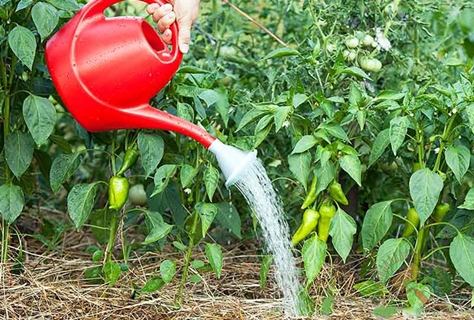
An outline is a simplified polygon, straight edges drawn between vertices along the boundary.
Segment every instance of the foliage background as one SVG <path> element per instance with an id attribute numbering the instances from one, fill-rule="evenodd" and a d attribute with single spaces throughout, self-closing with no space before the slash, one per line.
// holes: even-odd
<path id="1" fill-rule="evenodd" d="M 473 9 L 470 1 L 249 1 L 219 2 L 215 0 L 202 3 L 201 16 L 194 31 L 192 48 L 174 79 L 153 101 L 154 106 L 199 124 L 224 142 L 249 150 L 257 147 L 259 155 L 282 198 L 292 232 L 298 227 L 303 212 L 300 208 L 313 177 L 317 176 L 318 204 L 327 196 L 327 187 L 334 179 L 341 182 L 350 202 L 349 207 L 340 207 L 330 229 L 331 240 L 327 251 L 347 260 L 351 253 L 364 255 L 360 286 L 354 289 L 364 295 L 388 294 L 383 286 L 399 268 L 408 268 L 406 312 L 420 313 L 425 299 L 410 298 L 410 291 L 427 298 L 457 289 L 474 285 L 474 226 L 471 160 L 473 143 L 474 103 L 472 68 L 474 49 Z M 41 230 L 28 235 L 43 242 L 48 251 L 58 246 L 64 233 L 74 228 L 92 231 L 98 244 L 90 248 L 91 270 L 84 276 L 114 284 L 126 270 L 131 251 L 140 253 L 171 248 L 183 252 L 188 266 L 192 249 L 201 244 L 207 248 L 207 262 L 196 262 L 195 268 L 210 268 L 219 276 L 223 259 L 220 244 L 259 240 L 259 228 L 240 194 L 226 189 L 213 156 L 190 139 L 166 132 L 124 131 L 91 134 L 83 130 L 66 111 L 54 89 L 44 62 L 44 43 L 84 3 L 72 1 L 28 1 L 1 0 L 0 18 L 2 129 L 0 208 L 3 220 L 3 243 L 7 244 L 12 234 L 29 234 L 15 223 L 20 213 L 41 220 Z M 107 210 L 107 182 L 120 166 L 125 149 L 136 144 L 141 154 L 140 162 L 126 174 L 132 185 L 143 185 L 147 195 L 146 205 L 130 202 L 118 213 Z M 323 245 L 314 234 L 294 251 L 303 258 L 309 290 L 327 256 L 326 251 L 310 260 L 307 253 Z M 148 285 L 153 292 L 181 272 L 182 287 L 187 280 L 200 281 L 199 276 L 189 279 L 172 261 L 166 260 L 163 273 Z M 416 207 L 422 221 L 414 235 L 402 238 L 408 207 Z M 361 44 L 365 35 L 389 39 L 391 46 L 388 50 L 360 44 L 351 49 L 346 40 L 356 37 Z M 110 16 L 132 14 L 145 16 L 142 6 L 120 3 L 105 13 Z M 432 216 L 437 204 L 448 203 L 451 209 L 441 222 Z M 108 229 L 117 220 L 124 242 L 113 251 L 116 234 Z M 377 73 L 363 67 L 365 59 L 378 59 L 383 66 Z M 43 209 L 68 212 L 69 218 L 62 215 L 45 215 Z M 422 261 L 441 261 L 438 267 L 424 267 Z M 22 255 L 11 257 L 21 272 Z M 8 261 L 6 246 L 2 246 L 2 262 Z"/>

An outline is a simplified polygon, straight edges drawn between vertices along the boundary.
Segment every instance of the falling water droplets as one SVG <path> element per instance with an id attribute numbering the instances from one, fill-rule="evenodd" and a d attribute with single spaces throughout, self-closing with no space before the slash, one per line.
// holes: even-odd
<path id="1" fill-rule="evenodd" d="M 299 294 L 301 287 L 299 282 L 295 259 L 291 250 L 291 246 L 289 236 L 289 228 L 285 219 L 281 201 L 265 171 L 263 166 L 258 159 L 254 159 L 243 171 L 239 173 L 239 177 L 235 185 L 244 196 L 252 210 L 255 214 L 263 231 L 263 236 L 269 252 L 273 253 L 273 259 L 275 266 L 275 279 L 278 286 L 283 293 L 285 313 L 289 316 L 298 316 L 300 312 L 302 304 L 299 298 Z"/>

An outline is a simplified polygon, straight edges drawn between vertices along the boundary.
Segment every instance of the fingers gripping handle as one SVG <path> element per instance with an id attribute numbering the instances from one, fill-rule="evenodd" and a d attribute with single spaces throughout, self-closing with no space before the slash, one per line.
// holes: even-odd
<path id="1" fill-rule="evenodd" d="M 85 10 L 84 18 L 90 18 L 96 15 L 102 15 L 103 17 L 103 12 L 109 7 L 121 1 L 122 0 L 92 0 L 81 10 Z M 180 57 L 179 43 L 178 40 L 179 30 L 178 25 L 176 20 L 170 27 L 172 34 L 172 40 L 171 47 L 172 45 L 171 53 L 162 56 L 165 60 L 169 60 L 174 61 Z M 149 4 L 157 3 L 161 6 L 169 3 L 164 0 L 141 0 Z"/>

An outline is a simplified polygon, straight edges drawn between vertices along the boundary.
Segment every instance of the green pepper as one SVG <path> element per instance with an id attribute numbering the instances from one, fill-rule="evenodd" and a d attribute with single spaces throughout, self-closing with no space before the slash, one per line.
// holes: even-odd
<path id="1" fill-rule="evenodd" d="M 128 197 L 129 185 L 128 179 L 124 177 L 114 176 L 110 178 L 109 183 L 108 196 L 109 194 L 109 208 L 118 210 L 122 208 L 126 202 Z"/>
<path id="2" fill-rule="evenodd" d="M 436 223 L 437 222 L 441 222 L 449 211 L 450 209 L 450 205 L 447 203 L 441 203 L 443 204 L 439 204 L 436 206 L 434 214 L 432 216 Z"/>
<path id="3" fill-rule="evenodd" d="M 305 209 L 312 205 L 316 199 L 317 196 L 316 191 L 317 178 L 315 175 L 312 181 L 310 189 L 305 198 L 303 203 L 301 207 L 301 209 Z"/>
<path id="4" fill-rule="evenodd" d="M 348 205 L 348 201 L 342 189 L 342 188 L 341 184 L 336 181 L 334 181 L 329 187 L 329 193 L 332 199 L 343 205 Z"/>
<path id="5" fill-rule="evenodd" d="M 127 150 L 126 150 L 122 164 L 120 169 L 118 170 L 117 175 L 121 175 L 124 173 L 135 164 L 139 156 L 139 152 L 135 148 L 131 148 Z"/>
<path id="6" fill-rule="evenodd" d="M 318 235 L 321 240 L 325 242 L 327 242 L 327 241 L 329 234 L 329 230 L 331 223 L 331 221 L 336 212 L 336 207 L 329 201 L 322 203 L 319 209 L 320 217 L 318 225 Z"/>
<path id="7" fill-rule="evenodd" d="M 320 215 L 317 210 L 311 209 L 306 209 L 303 215 L 302 223 L 301 224 L 295 233 L 292 238 L 292 241 L 293 247 L 307 236 L 316 228 Z"/>
<path id="8" fill-rule="evenodd" d="M 406 217 L 408 221 L 405 222 L 405 227 L 402 235 L 403 237 L 407 237 L 413 234 L 413 233 L 418 226 L 420 222 L 420 218 L 415 208 L 410 208 L 407 213 L 407 217 Z"/>

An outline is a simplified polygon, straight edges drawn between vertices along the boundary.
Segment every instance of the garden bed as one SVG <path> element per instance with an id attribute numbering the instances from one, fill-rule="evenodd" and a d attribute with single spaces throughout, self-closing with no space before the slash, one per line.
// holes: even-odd
<path id="1" fill-rule="evenodd" d="M 259 277 L 260 263 L 255 249 L 250 245 L 241 244 L 238 246 L 226 248 L 221 279 L 217 279 L 212 272 L 201 274 L 203 281 L 199 283 L 186 282 L 184 301 L 181 308 L 176 308 L 173 303 L 179 287 L 179 274 L 172 282 L 153 294 L 141 295 L 136 291 L 159 272 L 159 262 L 165 259 L 173 259 L 179 266 L 182 262 L 176 253 L 147 253 L 141 256 L 135 255 L 129 262 L 130 270 L 112 287 L 105 284 L 92 284 L 83 278 L 84 272 L 93 265 L 88 254 L 83 252 L 93 242 L 85 233 L 70 232 L 65 235 L 62 245 L 65 251 L 43 253 L 45 248 L 36 240 L 28 239 L 23 254 L 25 259 L 24 272 L 18 275 L 6 273 L 2 282 L 0 316 L 5 319 L 227 319 L 281 319 L 285 316 L 280 311 L 280 296 L 273 280 L 271 270 L 265 290 L 261 291 Z M 317 306 L 321 303 L 330 286 L 337 288 L 338 293 L 334 298 L 333 313 L 328 316 L 317 314 L 312 318 L 345 319 L 377 319 L 372 312 L 375 308 L 395 300 L 388 296 L 374 300 L 362 297 L 351 288 L 357 280 L 361 259 L 354 259 L 345 265 L 325 265 L 311 291 L 316 297 Z M 423 319 L 474 319 L 474 312 L 469 306 L 468 295 L 461 291 L 451 297 L 433 297 L 427 305 Z M 203 252 L 196 252 L 194 257 L 205 260 Z M 404 319 L 402 313 L 398 312 L 392 319 Z"/>

